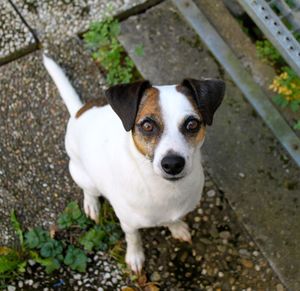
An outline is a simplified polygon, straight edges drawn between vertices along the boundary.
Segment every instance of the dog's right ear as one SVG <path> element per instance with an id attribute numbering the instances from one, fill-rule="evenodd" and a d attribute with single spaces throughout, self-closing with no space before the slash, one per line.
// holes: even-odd
<path id="1" fill-rule="evenodd" d="M 112 108 L 121 120 L 126 131 L 130 131 L 133 127 L 138 110 L 139 104 L 144 93 L 146 89 L 151 88 L 151 83 L 146 80 L 144 81 L 140 81 L 128 84 L 121 84 L 113 86 L 106 90 L 105 94 L 108 102 Z"/>

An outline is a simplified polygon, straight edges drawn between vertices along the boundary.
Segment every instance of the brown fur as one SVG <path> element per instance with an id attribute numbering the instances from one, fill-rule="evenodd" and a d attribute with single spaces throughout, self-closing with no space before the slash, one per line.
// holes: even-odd
<path id="1" fill-rule="evenodd" d="M 132 132 L 133 140 L 137 149 L 138 149 L 140 153 L 151 159 L 153 158 L 154 152 L 160 138 L 160 136 L 163 130 L 163 124 L 161 116 L 161 112 L 159 104 L 159 91 L 155 88 L 151 88 L 146 90 L 139 107 L 135 123 L 136 124 Z M 146 116 L 154 118 L 159 127 L 159 131 L 155 135 L 151 136 L 144 136 L 140 131 L 137 126 Z"/>
<path id="2" fill-rule="evenodd" d="M 78 118 L 84 113 L 88 110 L 94 107 L 100 107 L 104 105 L 105 103 L 105 102 L 104 98 L 96 98 L 98 99 L 94 99 L 90 100 L 83 105 L 78 111 L 75 116 L 77 118 Z"/>
<path id="3" fill-rule="evenodd" d="M 191 95 L 191 93 L 189 89 L 181 85 L 177 85 L 176 88 L 177 91 L 186 96 L 189 101 L 193 107 L 195 111 L 200 115 L 198 116 L 202 116 L 200 111 L 195 101 Z M 189 136 L 186 136 L 186 137 L 189 141 L 190 142 L 196 145 L 201 142 L 204 138 L 205 137 L 206 129 L 203 123 L 202 123 L 201 127 L 197 134 Z"/>

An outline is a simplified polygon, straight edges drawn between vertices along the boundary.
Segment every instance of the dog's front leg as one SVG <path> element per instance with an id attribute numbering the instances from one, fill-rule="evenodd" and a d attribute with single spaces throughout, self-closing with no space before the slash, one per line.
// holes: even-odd
<path id="1" fill-rule="evenodd" d="M 97 195 L 97 193 L 93 193 L 86 190 L 84 190 L 84 208 L 86 216 L 89 217 L 97 223 L 99 223 L 100 203 Z"/>
<path id="2" fill-rule="evenodd" d="M 142 270 L 144 261 L 145 259 L 144 252 L 143 250 L 141 237 L 137 229 L 131 229 L 122 225 L 123 231 L 125 232 L 125 236 L 127 245 L 126 256 L 125 260 L 133 272 L 140 274 Z"/>
<path id="3" fill-rule="evenodd" d="M 166 225 L 169 229 L 171 233 L 173 238 L 190 243 L 192 243 L 191 236 L 188 225 L 184 222 L 180 220 L 176 220 L 176 221 L 169 223 Z"/>

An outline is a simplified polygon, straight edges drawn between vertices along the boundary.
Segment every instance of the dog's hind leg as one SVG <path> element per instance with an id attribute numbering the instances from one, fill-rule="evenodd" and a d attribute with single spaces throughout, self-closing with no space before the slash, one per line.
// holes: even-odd
<path id="1" fill-rule="evenodd" d="M 190 243 L 192 243 L 191 236 L 188 225 L 184 222 L 180 220 L 177 220 L 173 222 L 166 225 L 169 229 L 171 233 L 173 238 Z"/>
<path id="2" fill-rule="evenodd" d="M 78 186 L 82 188 L 84 193 L 84 210 L 87 217 L 89 217 L 97 223 L 99 222 L 99 218 L 100 204 L 98 197 L 101 196 L 101 195 L 90 178 L 89 177 L 79 164 L 71 160 L 69 164 L 69 168 L 71 176 Z"/>

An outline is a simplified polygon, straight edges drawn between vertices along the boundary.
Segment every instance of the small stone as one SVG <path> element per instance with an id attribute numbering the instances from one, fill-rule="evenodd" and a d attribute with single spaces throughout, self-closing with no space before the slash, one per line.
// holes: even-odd
<path id="1" fill-rule="evenodd" d="M 31 279 L 27 281 L 28 285 L 31 286 L 33 285 L 33 279 L 32 281 Z"/>
<path id="2" fill-rule="evenodd" d="M 241 172 L 239 174 L 240 179 L 241 178 L 245 178 L 245 174 Z"/>
<path id="3" fill-rule="evenodd" d="M 253 265 L 252 261 L 246 259 L 242 259 L 241 261 L 242 265 L 246 268 L 253 268 Z"/>
<path id="4" fill-rule="evenodd" d="M 22 288 L 24 284 L 23 281 L 19 281 L 18 283 L 18 287 L 21 288 Z"/>
<path id="5" fill-rule="evenodd" d="M 81 278 L 81 274 L 74 274 L 74 276 L 73 276 L 75 280 L 80 280 Z"/>
<path id="6" fill-rule="evenodd" d="M 230 238 L 231 234 L 229 231 L 221 231 L 219 234 L 220 238 L 228 240 Z"/>
<path id="7" fill-rule="evenodd" d="M 255 251 L 254 250 L 253 255 L 257 257 L 259 254 L 259 252 L 258 251 Z"/>
<path id="8" fill-rule="evenodd" d="M 154 271 L 150 277 L 151 281 L 156 282 L 160 281 L 161 278 L 159 273 L 155 271 L 155 273 Z"/>
<path id="9" fill-rule="evenodd" d="M 16 289 L 16 287 L 11 285 L 10 284 L 7 288 L 8 291 L 15 291 Z"/>
<path id="10" fill-rule="evenodd" d="M 33 284 L 33 288 L 36 289 L 38 288 L 40 284 L 39 283 L 38 281 L 37 283 Z"/>
<path id="11" fill-rule="evenodd" d="M 197 210 L 198 214 L 202 215 L 203 213 L 203 209 L 200 208 Z"/>
<path id="12" fill-rule="evenodd" d="M 185 276 L 186 278 L 190 278 L 192 275 L 192 273 L 191 272 L 187 272 L 186 274 L 185 272 Z"/>
<path id="13" fill-rule="evenodd" d="M 104 291 L 104 289 L 102 287 L 98 287 L 97 291 Z"/>
<path id="14" fill-rule="evenodd" d="M 256 271 L 260 271 L 261 269 L 259 265 L 255 265 L 255 267 L 254 267 Z"/>
<path id="15" fill-rule="evenodd" d="M 207 192 L 207 196 L 211 198 L 215 196 L 216 192 L 216 191 L 212 189 Z"/>
<path id="16" fill-rule="evenodd" d="M 239 252 L 242 256 L 246 256 L 249 257 L 250 255 L 249 251 L 245 249 L 240 249 Z"/>
<path id="17" fill-rule="evenodd" d="M 104 279 L 106 279 L 106 280 L 111 278 L 111 275 L 109 273 L 105 273 L 104 275 Z"/>
<path id="18" fill-rule="evenodd" d="M 35 261 L 30 259 L 29 261 L 28 259 L 28 262 L 30 266 L 33 266 L 37 263 Z"/>
<path id="19" fill-rule="evenodd" d="M 220 278 L 224 277 L 224 273 L 223 272 L 219 272 L 218 275 Z"/>
<path id="20" fill-rule="evenodd" d="M 202 256 L 201 255 L 197 255 L 195 259 L 195 260 L 199 262 L 200 261 L 202 260 Z"/>
<path id="21" fill-rule="evenodd" d="M 284 291 L 284 288 L 282 284 L 277 284 L 276 287 L 276 291 Z"/>
<path id="22" fill-rule="evenodd" d="M 200 222 L 201 218 L 197 216 L 194 218 L 195 223 L 196 222 Z"/>

